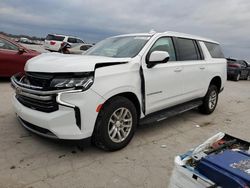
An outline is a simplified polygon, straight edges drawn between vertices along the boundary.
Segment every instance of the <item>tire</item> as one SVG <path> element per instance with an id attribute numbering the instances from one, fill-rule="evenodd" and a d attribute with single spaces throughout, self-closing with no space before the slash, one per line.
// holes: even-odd
<path id="1" fill-rule="evenodd" d="M 240 79 L 240 73 L 239 73 L 233 77 L 234 82 L 235 81 L 239 81 Z"/>
<path id="2" fill-rule="evenodd" d="M 116 97 L 112 98 L 105 103 L 100 112 L 97 118 L 93 136 L 92 137 L 92 142 L 98 147 L 105 150 L 109 151 L 113 151 L 121 149 L 128 145 L 132 138 L 136 129 L 137 123 L 137 113 L 136 109 L 134 105 L 130 100 L 126 98 L 121 96 Z M 119 117 L 122 112 L 123 118 Z"/>
<path id="3" fill-rule="evenodd" d="M 200 106 L 199 107 L 199 111 L 204 114 L 211 114 L 215 109 L 217 105 L 218 99 L 218 88 L 214 85 L 210 85 L 206 94 L 203 100 L 203 104 Z"/>

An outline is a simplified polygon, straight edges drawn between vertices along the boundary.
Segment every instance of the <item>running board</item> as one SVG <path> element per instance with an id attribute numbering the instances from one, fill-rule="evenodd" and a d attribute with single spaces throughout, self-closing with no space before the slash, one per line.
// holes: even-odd
<path id="1" fill-rule="evenodd" d="M 193 101 L 182 104 L 172 107 L 156 112 L 150 114 L 141 119 L 139 124 L 148 124 L 161 121 L 173 116 L 183 113 L 192 109 L 196 108 L 201 105 L 203 104 L 202 100 L 196 100 L 194 101 Z"/>

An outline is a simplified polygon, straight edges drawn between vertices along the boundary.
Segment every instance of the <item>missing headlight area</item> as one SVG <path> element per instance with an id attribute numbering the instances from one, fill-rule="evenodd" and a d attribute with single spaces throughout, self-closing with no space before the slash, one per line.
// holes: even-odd
<path id="1" fill-rule="evenodd" d="M 12 80 L 14 80 L 17 84 L 26 88 L 37 90 L 41 90 L 48 91 L 66 89 L 82 89 L 83 91 L 88 89 L 93 84 L 94 80 L 94 72 L 90 72 L 68 73 L 45 73 L 31 72 L 27 72 L 24 74 L 18 74 L 14 76 L 13 76 Z"/>

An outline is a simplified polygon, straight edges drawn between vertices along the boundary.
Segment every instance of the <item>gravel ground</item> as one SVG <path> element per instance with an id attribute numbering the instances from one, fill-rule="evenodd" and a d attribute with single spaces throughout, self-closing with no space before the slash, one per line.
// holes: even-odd
<path id="1" fill-rule="evenodd" d="M 57 142 L 42 138 L 28 132 L 23 128 L 18 123 L 11 105 L 11 96 L 13 92 L 7 79 L 0 79 L 0 92 L 2 96 L 0 99 L 1 108 L 0 113 L 0 187 L 25 187 L 29 188 L 50 187 L 56 187 L 60 188 L 67 187 L 120 187 L 118 188 L 126 187 L 167 187 L 173 166 L 174 162 L 174 156 L 182 153 L 204 141 L 204 140 L 220 131 L 222 131 L 243 139 L 249 140 L 250 89 L 249 85 L 250 81 L 231 82 L 227 82 L 225 90 L 221 93 L 217 109 L 212 115 L 206 116 L 200 114 L 195 110 L 188 112 L 155 124 L 139 127 L 131 143 L 125 149 L 115 152 L 105 152 L 92 146 L 88 146 L 82 149 L 71 143 Z"/>

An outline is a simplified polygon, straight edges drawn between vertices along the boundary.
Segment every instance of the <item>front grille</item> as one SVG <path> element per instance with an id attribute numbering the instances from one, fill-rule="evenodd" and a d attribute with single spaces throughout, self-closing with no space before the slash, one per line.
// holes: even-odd
<path id="1" fill-rule="evenodd" d="M 58 104 L 57 104 L 55 96 L 51 96 L 51 99 L 45 100 L 41 100 L 32 98 L 18 94 L 16 94 L 16 97 L 19 102 L 25 106 L 32 109 L 40 111 L 50 113 L 48 112 L 53 112 L 57 110 L 58 110 Z"/>

